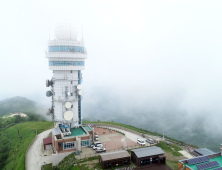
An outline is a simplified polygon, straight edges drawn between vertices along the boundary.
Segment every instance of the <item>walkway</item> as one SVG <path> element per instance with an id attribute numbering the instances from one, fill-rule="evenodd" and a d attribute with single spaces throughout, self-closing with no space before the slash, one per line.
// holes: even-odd
<path id="1" fill-rule="evenodd" d="M 51 129 L 48 130 L 43 132 L 38 135 L 37 135 L 36 139 L 33 143 L 26 155 L 28 159 L 26 170 L 41 170 L 41 166 L 45 163 L 44 162 L 47 164 L 52 163 L 51 154 L 51 150 L 45 152 L 43 149 L 43 138 L 46 138 L 51 131 Z"/>
<path id="2" fill-rule="evenodd" d="M 185 150 L 177 151 L 180 153 L 186 158 L 189 159 L 189 158 L 193 158 L 193 156 Z"/>

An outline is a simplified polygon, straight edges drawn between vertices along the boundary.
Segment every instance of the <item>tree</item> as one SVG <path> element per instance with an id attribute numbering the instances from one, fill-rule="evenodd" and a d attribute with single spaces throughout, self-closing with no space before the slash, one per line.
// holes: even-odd
<path id="1" fill-rule="evenodd" d="M 21 122 L 22 119 L 20 115 L 16 115 L 14 116 L 15 118 L 14 122 L 17 123 Z"/>
<path id="2" fill-rule="evenodd" d="M 34 114 L 30 114 L 29 117 L 29 121 L 38 121 L 39 120 L 38 116 Z"/>

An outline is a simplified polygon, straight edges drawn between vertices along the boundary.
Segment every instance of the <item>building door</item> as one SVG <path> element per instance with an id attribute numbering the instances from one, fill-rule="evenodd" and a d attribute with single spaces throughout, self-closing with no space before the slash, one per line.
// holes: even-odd
<path id="1" fill-rule="evenodd" d="M 150 165 L 150 159 L 148 158 L 149 159 L 144 159 L 140 161 L 140 166 L 143 166 Z"/>
<path id="2" fill-rule="evenodd" d="M 158 164 L 158 157 L 153 157 L 152 160 L 152 164 Z"/>
<path id="3" fill-rule="evenodd" d="M 112 167 L 112 163 L 107 163 L 107 166 L 105 167 L 110 168 Z"/>
<path id="4" fill-rule="evenodd" d="M 165 156 L 164 158 L 160 158 L 160 164 L 165 164 Z"/>

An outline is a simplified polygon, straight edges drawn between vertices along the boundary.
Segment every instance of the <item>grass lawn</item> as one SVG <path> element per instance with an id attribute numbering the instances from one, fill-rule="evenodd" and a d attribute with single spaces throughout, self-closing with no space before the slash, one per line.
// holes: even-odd
<path id="1" fill-rule="evenodd" d="M 34 138 L 36 134 L 36 129 L 38 133 L 38 134 L 53 127 L 53 122 L 39 121 L 33 121 L 35 122 L 30 122 L 20 123 L 6 129 L 5 132 L 10 140 L 11 142 L 11 147 L 9 151 L 9 155 L 5 162 L 3 169 L 4 170 L 8 170 L 13 160 L 13 164 L 11 168 L 11 169 L 16 170 L 24 170 L 25 168 L 25 156 L 27 148 Z M 18 134 L 18 130 L 19 130 L 19 134 L 22 136 L 22 140 Z M 20 139 L 21 141 L 21 143 L 19 145 Z M 14 156 L 14 160 L 13 158 L 13 154 L 15 154 Z M 18 148 L 16 152 L 16 150 L 17 146 Z"/>
<path id="2" fill-rule="evenodd" d="M 179 147 L 172 144 L 168 145 L 170 146 L 166 145 L 166 142 L 160 141 L 159 142 L 157 145 L 159 147 L 163 149 L 164 151 L 165 152 L 172 153 L 174 157 L 175 156 L 182 156 L 182 154 L 177 151 L 183 150 L 183 149 Z"/>
<path id="3" fill-rule="evenodd" d="M 172 169 L 173 170 L 178 170 L 178 161 L 166 161 L 166 165 Z"/>

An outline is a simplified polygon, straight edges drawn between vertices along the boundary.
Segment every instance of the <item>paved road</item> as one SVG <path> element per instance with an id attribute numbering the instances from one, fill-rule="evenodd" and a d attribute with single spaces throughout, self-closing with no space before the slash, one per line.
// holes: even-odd
<path id="1" fill-rule="evenodd" d="M 45 152 L 43 149 L 43 138 L 46 138 L 51 131 L 51 129 L 48 130 L 43 132 L 38 135 L 37 136 L 36 140 L 35 140 L 27 153 L 27 156 L 28 160 L 26 170 L 41 170 L 41 166 L 46 162 L 47 164 L 52 163 L 51 156 L 51 151 L 49 151 Z M 45 156 L 46 155 L 48 156 Z"/>

